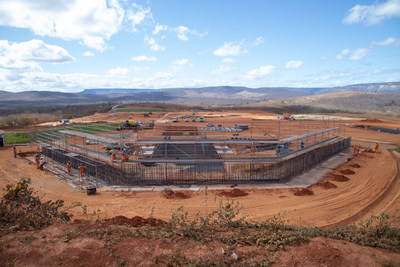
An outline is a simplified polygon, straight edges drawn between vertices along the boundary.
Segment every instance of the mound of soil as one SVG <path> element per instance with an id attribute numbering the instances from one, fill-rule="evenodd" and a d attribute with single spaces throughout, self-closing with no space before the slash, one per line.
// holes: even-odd
<path id="1" fill-rule="evenodd" d="M 337 174 L 331 174 L 328 178 L 332 180 L 332 181 L 345 182 L 349 180 L 349 178 L 343 175 Z"/>
<path id="2" fill-rule="evenodd" d="M 340 171 L 342 174 L 349 175 L 355 174 L 355 172 L 349 169 L 344 170 Z"/>
<path id="3" fill-rule="evenodd" d="M 309 196 L 314 194 L 312 190 L 305 188 L 300 189 L 294 190 L 294 193 L 292 193 L 296 196 Z"/>
<path id="4" fill-rule="evenodd" d="M 357 163 L 349 165 L 349 167 L 355 168 L 359 168 L 362 167 L 358 164 Z"/>
<path id="5" fill-rule="evenodd" d="M 187 199 L 192 197 L 192 193 L 191 192 L 183 191 L 174 192 L 172 191 L 166 191 L 162 193 L 164 194 L 164 196 L 168 199 Z"/>
<path id="6" fill-rule="evenodd" d="M 223 191 L 217 194 L 220 196 L 231 197 L 239 197 L 248 195 L 248 193 L 242 190 L 238 189 L 234 189 L 230 191 Z"/>
<path id="7" fill-rule="evenodd" d="M 145 225 L 158 226 L 162 226 L 166 224 L 164 221 L 158 219 L 152 218 L 148 218 L 146 219 L 142 217 L 138 216 L 136 216 L 130 219 L 124 216 L 117 216 L 106 220 L 106 224 L 111 225 L 129 225 L 135 227 L 140 227 Z"/>
<path id="8" fill-rule="evenodd" d="M 334 184 L 328 181 L 321 181 L 316 184 L 314 185 L 319 186 L 325 189 L 333 189 L 338 187 Z"/>

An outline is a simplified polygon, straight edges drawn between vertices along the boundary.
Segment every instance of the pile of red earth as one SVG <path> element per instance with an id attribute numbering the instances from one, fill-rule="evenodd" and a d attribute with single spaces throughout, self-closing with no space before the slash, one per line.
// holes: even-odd
<path id="1" fill-rule="evenodd" d="M 167 223 L 163 221 L 158 219 L 152 218 L 148 218 L 146 219 L 142 217 L 138 216 L 136 216 L 130 219 L 124 216 L 117 216 L 106 220 L 106 224 L 111 225 L 129 225 L 135 227 L 140 227 L 145 225 L 158 226 L 163 226 Z"/>
<path id="2" fill-rule="evenodd" d="M 167 199 L 184 199 L 191 198 L 192 196 L 192 192 L 181 191 L 175 192 L 171 190 L 167 191 L 162 192 Z"/>
<path id="3" fill-rule="evenodd" d="M 319 186 L 325 189 L 331 189 L 336 188 L 338 187 L 334 184 L 328 181 L 325 180 L 321 181 L 314 185 Z"/>
<path id="4" fill-rule="evenodd" d="M 349 167 L 355 168 L 359 168 L 362 167 L 358 164 L 357 163 L 349 165 Z"/>
<path id="5" fill-rule="evenodd" d="M 239 197 L 248 195 L 248 193 L 242 190 L 238 189 L 234 189 L 230 191 L 223 191 L 217 194 L 220 196 L 231 197 Z"/>
<path id="6" fill-rule="evenodd" d="M 306 188 L 301 188 L 303 189 L 292 190 L 294 191 L 294 195 L 297 196 L 309 196 L 314 194 L 312 190 L 311 192 L 311 190 Z"/>
<path id="7" fill-rule="evenodd" d="M 330 174 L 327 178 L 333 181 L 344 182 L 348 181 L 349 179 L 349 178 L 343 175 L 339 174 Z"/>
<path id="8" fill-rule="evenodd" d="M 355 174 L 355 172 L 349 169 L 344 170 L 340 171 L 342 174 L 349 175 Z"/>

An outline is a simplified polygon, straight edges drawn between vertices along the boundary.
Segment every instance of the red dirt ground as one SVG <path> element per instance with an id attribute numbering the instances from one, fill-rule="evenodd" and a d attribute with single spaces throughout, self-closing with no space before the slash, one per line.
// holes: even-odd
<path id="1" fill-rule="evenodd" d="M 94 224 L 71 225 L 60 223 L 37 231 L 10 234 L 0 237 L 0 266 L 60 266 L 119 266 L 118 261 L 123 259 L 125 266 L 172 266 L 165 263 L 165 259 L 174 255 L 183 255 L 188 258 L 211 260 L 218 258 L 227 260 L 231 260 L 231 254 L 222 255 L 222 249 L 228 251 L 229 247 L 217 241 L 213 241 L 205 245 L 183 237 L 167 238 L 160 239 L 140 237 L 124 234 L 119 230 L 121 226 L 103 226 Z M 398 266 L 400 262 L 400 254 L 381 249 L 361 246 L 345 241 L 319 237 L 306 241 L 298 242 L 293 245 L 287 246 L 285 250 L 269 251 L 258 246 L 240 245 L 233 248 L 239 259 L 267 259 L 274 263 L 270 266 Z M 123 227 L 130 231 L 135 229 Z"/>

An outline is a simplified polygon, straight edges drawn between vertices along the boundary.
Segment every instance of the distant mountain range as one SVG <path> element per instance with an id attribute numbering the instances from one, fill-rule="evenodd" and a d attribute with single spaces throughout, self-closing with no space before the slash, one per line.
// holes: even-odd
<path id="1" fill-rule="evenodd" d="M 255 88 L 224 86 L 196 88 L 177 88 L 155 89 L 140 89 L 108 88 L 86 89 L 78 93 L 69 93 L 46 91 L 28 91 L 15 93 L 4 91 L 0 91 L 0 106 L 5 107 L 11 105 L 16 106 L 28 104 L 68 104 L 112 102 L 122 103 L 133 102 L 141 102 L 162 101 L 164 102 L 184 100 L 222 100 L 218 103 L 234 103 L 247 102 L 294 97 L 301 97 L 326 93 L 351 91 L 380 93 L 385 94 L 400 94 L 400 82 L 391 82 L 389 83 L 376 83 L 349 85 L 340 87 L 322 88 L 307 88 L 271 87 Z"/>

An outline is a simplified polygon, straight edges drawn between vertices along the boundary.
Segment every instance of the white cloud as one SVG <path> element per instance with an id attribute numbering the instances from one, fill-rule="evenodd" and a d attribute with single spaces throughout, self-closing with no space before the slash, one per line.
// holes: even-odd
<path id="1" fill-rule="evenodd" d="M 182 58 L 184 59 L 179 59 L 172 62 L 171 71 L 173 72 L 177 72 L 182 69 L 182 67 L 188 64 L 189 60 L 186 58 Z"/>
<path id="2" fill-rule="evenodd" d="M 190 39 L 187 37 L 187 33 L 191 33 L 190 32 L 189 28 L 188 28 L 184 26 L 179 26 L 175 28 L 175 32 L 176 31 L 178 35 L 177 36 L 180 40 L 184 41 L 188 41 Z"/>
<path id="3" fill-rule="evenodd" d="M 125 76 L 129 74 L 130 70 L 127 68 L 123 68 L 118 66 L 118 67 L 111 69 L 107 71 L 107 74 L 111 76 Z"/>
<path id="4" fill-rule="evenodd" d="M 225 73 L 231 71 L 231 67 L 226 65 L 221 65 L 218 69 L 211 72 L 213 74 L 218 74 Z"/>
<path id="5" fill-rule="evenodd" d="M 156 58 L 154 57 L 148 57 L 144 55 L 139 56 L 130 58 L 134 61 L 156 61 Z"/>
<path id="6" fill-rule="evenodd" d="M 400 0 L 387 0 L 386 2 L 370 5 L 357 5 L 353 7 L 349 10 L 349 14 L 342 21 L 347 24 L 360 23 L 364 23 L 368 25 L 377 24 L 381 22 L 382 20 L 393 17 L 400 17 Z"/>
<path id="7" fill-rule="evenodd" d="M 13 0 L 2 0 L 0 7 L 0 25 L 31 29 L 36 35 L 56 37 L 66 40 L 81 40 L 87 46 L 103 52 L 106 47 L 105 40 L 109 39 L 112 35 L 118 32 L 124 17 L 124 11 L 119 5 L 118 1 L 105 1 L 101 0 L 83 1 L 56 1 L 49 0 L 35 1 Z"/>
<path id="8" fill-rule="evenodd" d="M 301 67 L 303 63 L 302 61 L 289 61 L 285 64 L 285 68 L 290 69 L 297 69 Z"/>
<path id="9" fill-rule="evenodd" d="M 153 19 L 152 15 L 151 10 L 150 8 L 145 9 L 141 6 L 136 4 L 137 3 L 133 3 L 132 6 L 135 10 L 129 9 L 127 10 L 126 19 L 130 24 L 132 29 L 132 31 L 136 32 L 137 31 L 136 26 L 137 26 L 143 23 L 146 19 L 150 19 L 151 20 Z"/>
<path id="10" fill-rule="evenodd" d="M 342 53 L 339 53 L 336 57 L 336 59 L 340 60 L 345 56 L 349 54 L 350 50 L 349 49 L 345 49 L 340 52 Z"/>
<path id="11" fill-rule="evenodd" d="M 188 41 L 189 39 L 189 35 L 193 35 L 201 38 L 206 34 L 201 34 L 194 30 L 187 28 L 189 27 L 184 26 L 172 27 L 168 27 L 167 25 L 163 25 L 157 24 L 153 32 L 154 35 L 157 35 L 161 32 L 166 31 L 171 32 L 177 34 L 177 38 L 183 41 Z"/>
<path id="12" fill-rule="evenodd" d="M 156 35 L 163 31 L 167 31 L 168 30 L 168 26 L 164 25 L 157 24 L 154 30 L 153 29 L 153 34 Z"/>
<path id="13" fill-rule="evenodd" d="M 235 44 L 231 42 L 225 42 L 223 46 L 218 48 L 214 51 L 214 55 L 219 56 L 225 57 L 228 56 L 236 56 L 240 54 L 244 54 L 248 52 L 247 51 L 242 49 L 242 45 L 240 44 Z"/>
<path id="14" fill-rule="evenodd" d="M 355 60 L 353 61 L 360 60 L 365 57 L 365 56 L 369 54 L 370 50 L 367 48 L 358 48 L 350 53 L 349 58 L 351 60 Z"/>
<path id="15" fill-rule="evenodd" d="M 265 66 L 261 66 L 257 69 L 254 69 L 250 71 L 243 75 L 242 74 L 242 78 L 247 79 L 245 80 L 250 80 L 264 77 L 265 76 L 270 75 L 275 69 L 275 67 L 271 65 L 267 65 Z"/>
<path id="16" fill-rule="evenodd" d="M 74 59 L 64 48 L 57 46 L 47 44 L 40 40 L 35 39 L 30 41 L 17 43 L 10 43 L 6 40 L 0 40 L 0 68 L 12 70 L 27 71 L 40 71 L 42 70 L 39 63 L 51 63 L 55 64 L 60 63 L 64 63 L 74 61 Z"/>
<path id="17" fill-rule="evenodd" d="M 221 61 L 224 63 L 234 63 L 235 61 L 235 59 L 231 58 L 225 58 Z"/>
<path id="18" fill-rule="evenodd" d="M 122 26 L 127 25 L 133 31 L 137 31 L 137 26 L 144 23 L 147 20 L 153 20 L 150 8 L 145 8 L 136 4 L 131 4 L 127 1 L 109 0 L 72 1 L 64 0 L 57 1 L 49 0 L 34 1 L 16 0 L 1 0 L 0 9 L 0 25 L 30 29 L 35 34 L 41 36 L 47 36 L 60 38 L 64 40 L 79 40 L 86 46 L 102 52 L 107 48 L 106 41 L 122 29 Z"/>
<path id="19" fill-rule="evenodd" d="M 183 65 L 186 65 L 189 61 L 188 59 L 184 58 L 182 59 L 176 60 L 171 64 L 181 66 Z"/>
<path id="20" fill-rule="evenodd" d="M 261 36 L 259 37 L 254 41 L 253 46 L 257 46 L 265 42 L 264 38 Z"/>
<path id="21" fill-rule="evenodd" d="M 146 44 L 148 44 L 149 45 L 151 50 L 156 51 L 164 51 L 166 50 L 165 47 L 162 46 L 156 43 L 154 38 L 151 38 L 146 36 L 144 40 Z"/>
<path id="22" fill-rule="evenodd" d="M 400 39 L 392 38 L 394 37 L 391 37 L 387 38 L 387 39 L 380 42 L 372 42 L 371 45 L 372 47 L 381 46 L 400 46 Z"/>
<path id="23" fill-rule="evenodd" d="M 133 68 L 135 72 L 137 72 L 149 70 L 149 67 L 142 67 L 134 66 Z"/>
<path id="24" fill-rule="evenodd" d="M 89 51 L 88 51 L 83 54 L 83 55 L 87 57 L 95 56 L 94 55 L 94 53 L 93 53 Z"/>

